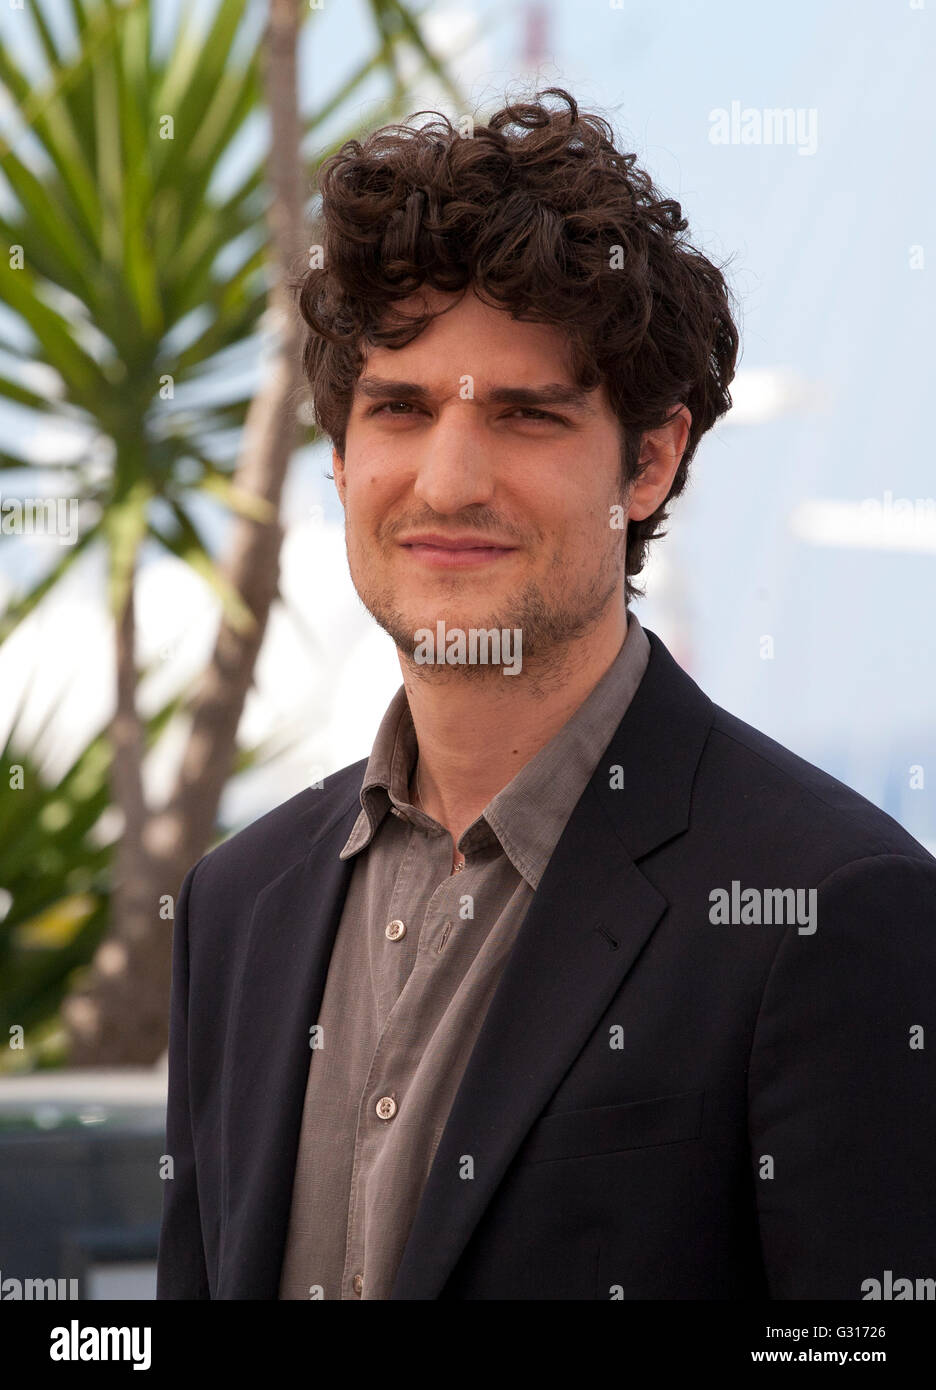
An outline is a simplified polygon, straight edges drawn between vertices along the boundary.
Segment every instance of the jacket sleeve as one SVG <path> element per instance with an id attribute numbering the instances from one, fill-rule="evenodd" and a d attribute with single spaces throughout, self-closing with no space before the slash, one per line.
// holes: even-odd
<path id="1" fill-rule="evenodd" d="M 936 861 L 883 853 L 851 862 L 829 875 L 816 890 L 816 931 L 805 935 L 793 924 L 782 937 L 766 984 L 753 1037 L 749 1069 L 749 1135 L 763 1260 L 770 1298 L 865 1300 L 892 1281 L 934 1278 L 936 1271 Z"/>
<path id="2" fill-rule="evenodd" d="M 210 1299 L 202 1236 L 189 1097 L 188 1062 L 188 1011 L 189 1007 L 188 918 L 189 899 L 198 863 L 185 876 L 175 910 L 172 935 L 172 970 L 170 996 L 168 1086 L 165 1153 L 173 1159 L 173 1177 L 164 1179 L 162 1216 L 157 1259 L 157 1299 Z"/>

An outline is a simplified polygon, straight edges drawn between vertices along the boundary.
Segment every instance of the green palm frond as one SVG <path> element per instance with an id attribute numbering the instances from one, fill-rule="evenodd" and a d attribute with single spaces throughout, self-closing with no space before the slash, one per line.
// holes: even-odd
<path id="1" fill-rule="evenodd" d="M 101 515 L 62 561 L 10 604 L 0 631 L 1 641 L 55 585 L 88 543 L 107 545 L 110 601 L 115 613 L 126 594 L 141 545 L 151 540 L 186 560 L 220 592 L 222 583 L 188 504 L 195 493 L 247 515 L 252 503 L 229 483 L 252 389 L 228 370 L 231 351 L 247 346 L 255 368 L 269 286 L 264 154 L 250 132 L 263 107 L 260 37 L 253 0 L 216 0 L 206 24 L 187 6 L 169 44 L 157 45 L 154 34 L 155 0 L 70 0 L 73 43 L 61 39 L 62 24 L 50 24 L 51 0 L 25 0 L 46 74 L 37 84 L 9 48 L 0 47 L 0 87 L 7 94 L 0 120 L 0 173 L 10 196 L 0 200 L 0 235 L 14 252 L 0 256 L 0 297 L 29 339 L 26 371 L 0 356 L 0 399 L 29 412 L 38 428 L 82 431 L 82 450 L 109 443 L 113 463 L 106 481 L 86 482 L 86 454 L 64 469 L 75 497 L 92 497 Z M 397 73 L 396 50 L 405 42 L 453 92 L 444 69 L 427 47 L 414 16 L 398 0 L 372 0 L 374 51 L 307 119 L 305 133 L 311 148 L 319 131 L 376 71 Z M 0 472 L 33 467 L 26 447 L 6 437 L 0 457 Z M 61 387 L 54 397 L 37 387 L 36 367 L 54 370 Z M 399 112 L 402 95 L 397 81 L 385 110 Z M 238 617 L 238 599 L 222 594 L 229 617 Z M 176 524 L 164 525 L 167 505 Z M 303 442 L 316 438 L 310 425 Z"/>

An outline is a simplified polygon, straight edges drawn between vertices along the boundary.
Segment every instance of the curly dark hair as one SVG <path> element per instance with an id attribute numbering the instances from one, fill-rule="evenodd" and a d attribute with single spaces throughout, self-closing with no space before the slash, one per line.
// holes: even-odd
<path id="1" fill-rule="evenodd" d="M 557 96 L 566 105 L 555 110 L 538 101 L 509 104 L 464 136 L 441 112 L 424 126 L 389 125 L 341 146 L 319 169 L 321 208 L 315 235 L 323 251 L 321 267 L 310 269 L 295 286 L 307 332 L 302 361 L 311 386 L 315 421 L 342 457 L 354 386 L 365 365 L 362 344 L 404 347 L 436 316 L 404 317 L 393 306 L 425 285 L 447 293 L 473 290 L 483 301 L 520 319 L 555 324 L 568 336 L 576 385 L 588 391 L 603 383 L 622 429 L 621 492 L 638 476 L 642 432 L 661 427 L 681 401 L 693 415 L 687 443 L 666 500 L 645 520 L 628 523 L 625 569 L 626 601 L 644 592 L 630 581 L 646 564 L 648 544 L 663 534 L 667 504 L 683 491 L 699 439 L 729 408 L 739 342 L 728 286 L 720 270 L 681 236 L 688 226 L 677 201 L 660 197 L 648 174 L 635 166 L 636 155 L 617 152 L 610 125 L 596 114 L 580 113 L 575 99 L 563 88 L 547 88 L 536 96 Z"/>

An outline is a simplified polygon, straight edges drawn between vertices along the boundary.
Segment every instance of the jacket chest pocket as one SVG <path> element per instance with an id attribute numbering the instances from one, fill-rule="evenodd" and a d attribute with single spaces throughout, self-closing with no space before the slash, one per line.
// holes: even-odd
<path id="1" fill-rule="evenodd" d="M 535 1124 L 515 1157 L 519 1163 L 536 1163 L 564 1158 L 584 1157 L 653 1146 L 698 1138 L 701 1132 L 704 1095 L 703 1090 L 683 1093 L 614 1105 L 547 1114 Z"/>

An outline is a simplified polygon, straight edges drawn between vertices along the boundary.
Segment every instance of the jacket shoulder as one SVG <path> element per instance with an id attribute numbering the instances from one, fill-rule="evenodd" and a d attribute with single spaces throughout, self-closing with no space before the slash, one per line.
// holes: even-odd
<path id="1" fill-rule="evenodd" d="M 366 758 L 322 778 L 322 787 L 307 787 L 233 834 L 208 852 L 197 865 L 198 895 L 214 887 L 225 893 L 255 891 L 305 856 L 321 834 L 359 802 L 360 789 L 367 762 Z"/>
<path id="2" fill-rule="evenodd" d="M 708 750 L 720 773 L 746 789 L 746 813 L 756 817 L 760 806 L 766 815 L 791 825 L 797 835 L 822 836 L 829 849 L 837 844 L 845 859 L 884 854 L 897 854 L 936 863 L 927 849 L 890 815 L 854 789 L 749 724 L 715 704 Z"/>

